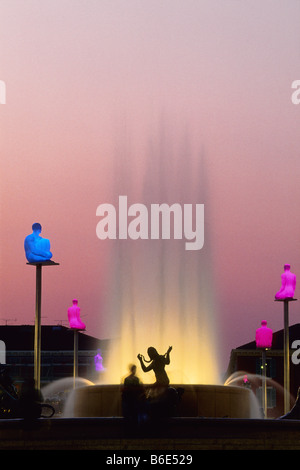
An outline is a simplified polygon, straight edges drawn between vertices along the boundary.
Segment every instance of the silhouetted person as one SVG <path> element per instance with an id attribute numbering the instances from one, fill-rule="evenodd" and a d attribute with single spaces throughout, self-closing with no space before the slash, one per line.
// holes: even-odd
<path id="1" fill-rule="evenodd" d="M 146 361 L 144 357 L 140 354 L 137 356 L 140 361 L 141 366 L 143 371 L 146 372 L 153 370 L 156 378 L 156 381 L 154 385 L 166 387 L 169 385 L 169 379 L 166 373 L 165 368 L 166 365 L 170 364 L 170 353 L 173 347 L 169 347 L 168 351 L 163 355 L 159 355 L 157 351 L 154 347 L 148 347 L 148 354 L 151 361 Z M 144 362 L 151 362 L 149 366 L 145 366 Z"/>
<path id="2" fill-rule="evenodd" d="M 50 250 L 50 241 L 47 239 L 40 236 L 42 229 L 41 224 L 35 222 L 32 226 L 33 233 L 25 237 L 24 244 L 25 254 L 28 262 L 38 262 L 47 261 L 52 258 L 52 254 Z"/>
<path id="3" fill-rule="evenodd" d="M 293 298 L 296 286 L 296 275 L 290 272 L 290 265 L 285 263 L 284 268 L 284 272 L 281 276 L 282 285 L 280 289 L 276 294 L 275 299 L 279 300 L 289 298 Z"/>
<path id="4" fill-rule="evenodd" d="M 125 378 L 124 382 L 124 386 L 127 387 L 138 386 L 140 385 L 140 381 L 138 377 L 136 375 L 136 365 L 131 365 L 130 368 L 130 375 Z"/>

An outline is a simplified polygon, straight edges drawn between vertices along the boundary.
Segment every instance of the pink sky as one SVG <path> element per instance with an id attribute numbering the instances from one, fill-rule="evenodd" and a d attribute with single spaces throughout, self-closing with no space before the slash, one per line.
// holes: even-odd
<path id="1" fill-rule="evenodd" d="M 108 275 L 115 247 L 112 243 L 102 243 L 96 236 L 96 208 L 100 203 L 113 202 L 123 193 L 131 194 L 131 203 L 138 202 L 144 185 L 159 178 L 158 167 L 172 168 L 174 157 L 183 159 L 176 168 L 184 168 L 185 160 L 192 168 L 197 167 L 200 154 L 204 172 L 199 177 L 199 187 L 205 191 L 205 200 L 198 200 L 195 192 L 187 202 L 205 204 L 206 252 L 215 282 L 208 287 L 213 293 L 216 336 L 221 352 L 221 368 L 227 368 L 230 350 L 255 338 L 255 331 L 263 318 L 274 331 L 283 328 L 282 307 L 272 301 L 279 286 L 284 263 L 291 263 L 292 271 L 300 274 L 299 244 L 300 160 L 300 107 L 291 103 L 291 83 L 300 77 L 300 3 L 296 0 L 259 1 L 213 0 L 86 0 L 2 0 L 0 4 L 0 79 L 5 81 L 7 90 L 6 105 L 0 105 L 0 215 L 1 219 L 0 310 L 1 323 L 21 324 L 34 322 L 35 269 L 26 265 L 22 243 L 33 222 L 39 221 L 43 227 L 43 235 L 51 239 L 53 258 L 60 266 L 43 270 L 43 324 L 67 322 L 67 309 L 74 297 L 78 297 L 88 334 L 104 338 L 110 337 L 110 320 L 106 305 L 112 282 Z M 171 192 L 173 200 L 189 182 L 178 175 Z M 295 302 L 290 315 L 290 324 L 300 322 L 299 307 Z M 159 194 L 150 190 L 147 195 L 147 202 L 158 202 Z M 169 177 L 164 173 L 163 189 L 169 185 Z M 150 147 L 155 154 L 155 166 L 149 156 Z M 204 253 L 192 253 L 202 262 Z"/>

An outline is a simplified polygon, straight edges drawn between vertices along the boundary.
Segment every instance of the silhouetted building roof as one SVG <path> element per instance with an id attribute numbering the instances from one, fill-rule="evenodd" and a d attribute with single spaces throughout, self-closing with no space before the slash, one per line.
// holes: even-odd
<path id="1" fill-rule="evenodd" d="M 34 348 L 34 325 L 4 325 L 0 327 L 0 340 L 4 341 L 6 346 L 6 351 L 32 351 Z M 74 332 L 69 328 L 59 325 L 54 326 L 48 325 L 41 325 L 41 349 L 44 351 L 72 351 L 74 348 Z M 78 350 L 95 350 L 103 347 L 109 340 L 102 340 L 88 335 L 80 331 L 78 335 Z"/>

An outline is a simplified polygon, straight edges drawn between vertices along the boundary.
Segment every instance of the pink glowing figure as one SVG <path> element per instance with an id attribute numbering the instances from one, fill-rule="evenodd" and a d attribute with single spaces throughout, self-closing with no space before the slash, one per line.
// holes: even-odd
<path id="1" fill-rule="evenodd" d="M 68 309 L 68 319 L 70 324 L 70 328 L 80 330 L 85 330 L 86 326 L 81 320 L 80 317 L 80 309 L 78 306 L 78 300 L 74 298 L 73 302 L 73 306 Z"/>
<path id="2" fill-rule="evenodd" d="M 261 327 L 256 330 L 256 346 L 259 348 L 267 349 L 272 347 L 272 342 L 273 334 L 272 329 L 268 328 L 267 325 L 267 321 L 263 320 L 261 323 Z"/>
<path id="3" fill-rule="evenodd" d="M 284 268 L 284 272 L 281 277 L 282 285 L 280 290 L 276 293 L 275 298 L 275 299 L 280 300 L 289 298 L 293 298 L 296 286 L 296 275 L 291 272 L 290 271 L 290 265 L 285 263 Z"/>

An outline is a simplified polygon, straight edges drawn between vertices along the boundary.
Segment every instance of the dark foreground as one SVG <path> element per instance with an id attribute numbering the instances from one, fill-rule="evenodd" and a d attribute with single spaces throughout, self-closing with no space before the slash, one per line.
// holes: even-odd
<path id="1" fill-rule="evenodd" d="M 59 418 L 45 419 L 41 418 L 34 423 L 25 423 L 22 419 L 0 420 L 0 450 L 91 450 L 120 451 L 165 451 L 230 450 L 300 450 L 300 420 L 281 420 L 210 418 L 172 418 L 166 421 L 149 424 L 136 428 L 128 426 L 123 418 Z"/>

